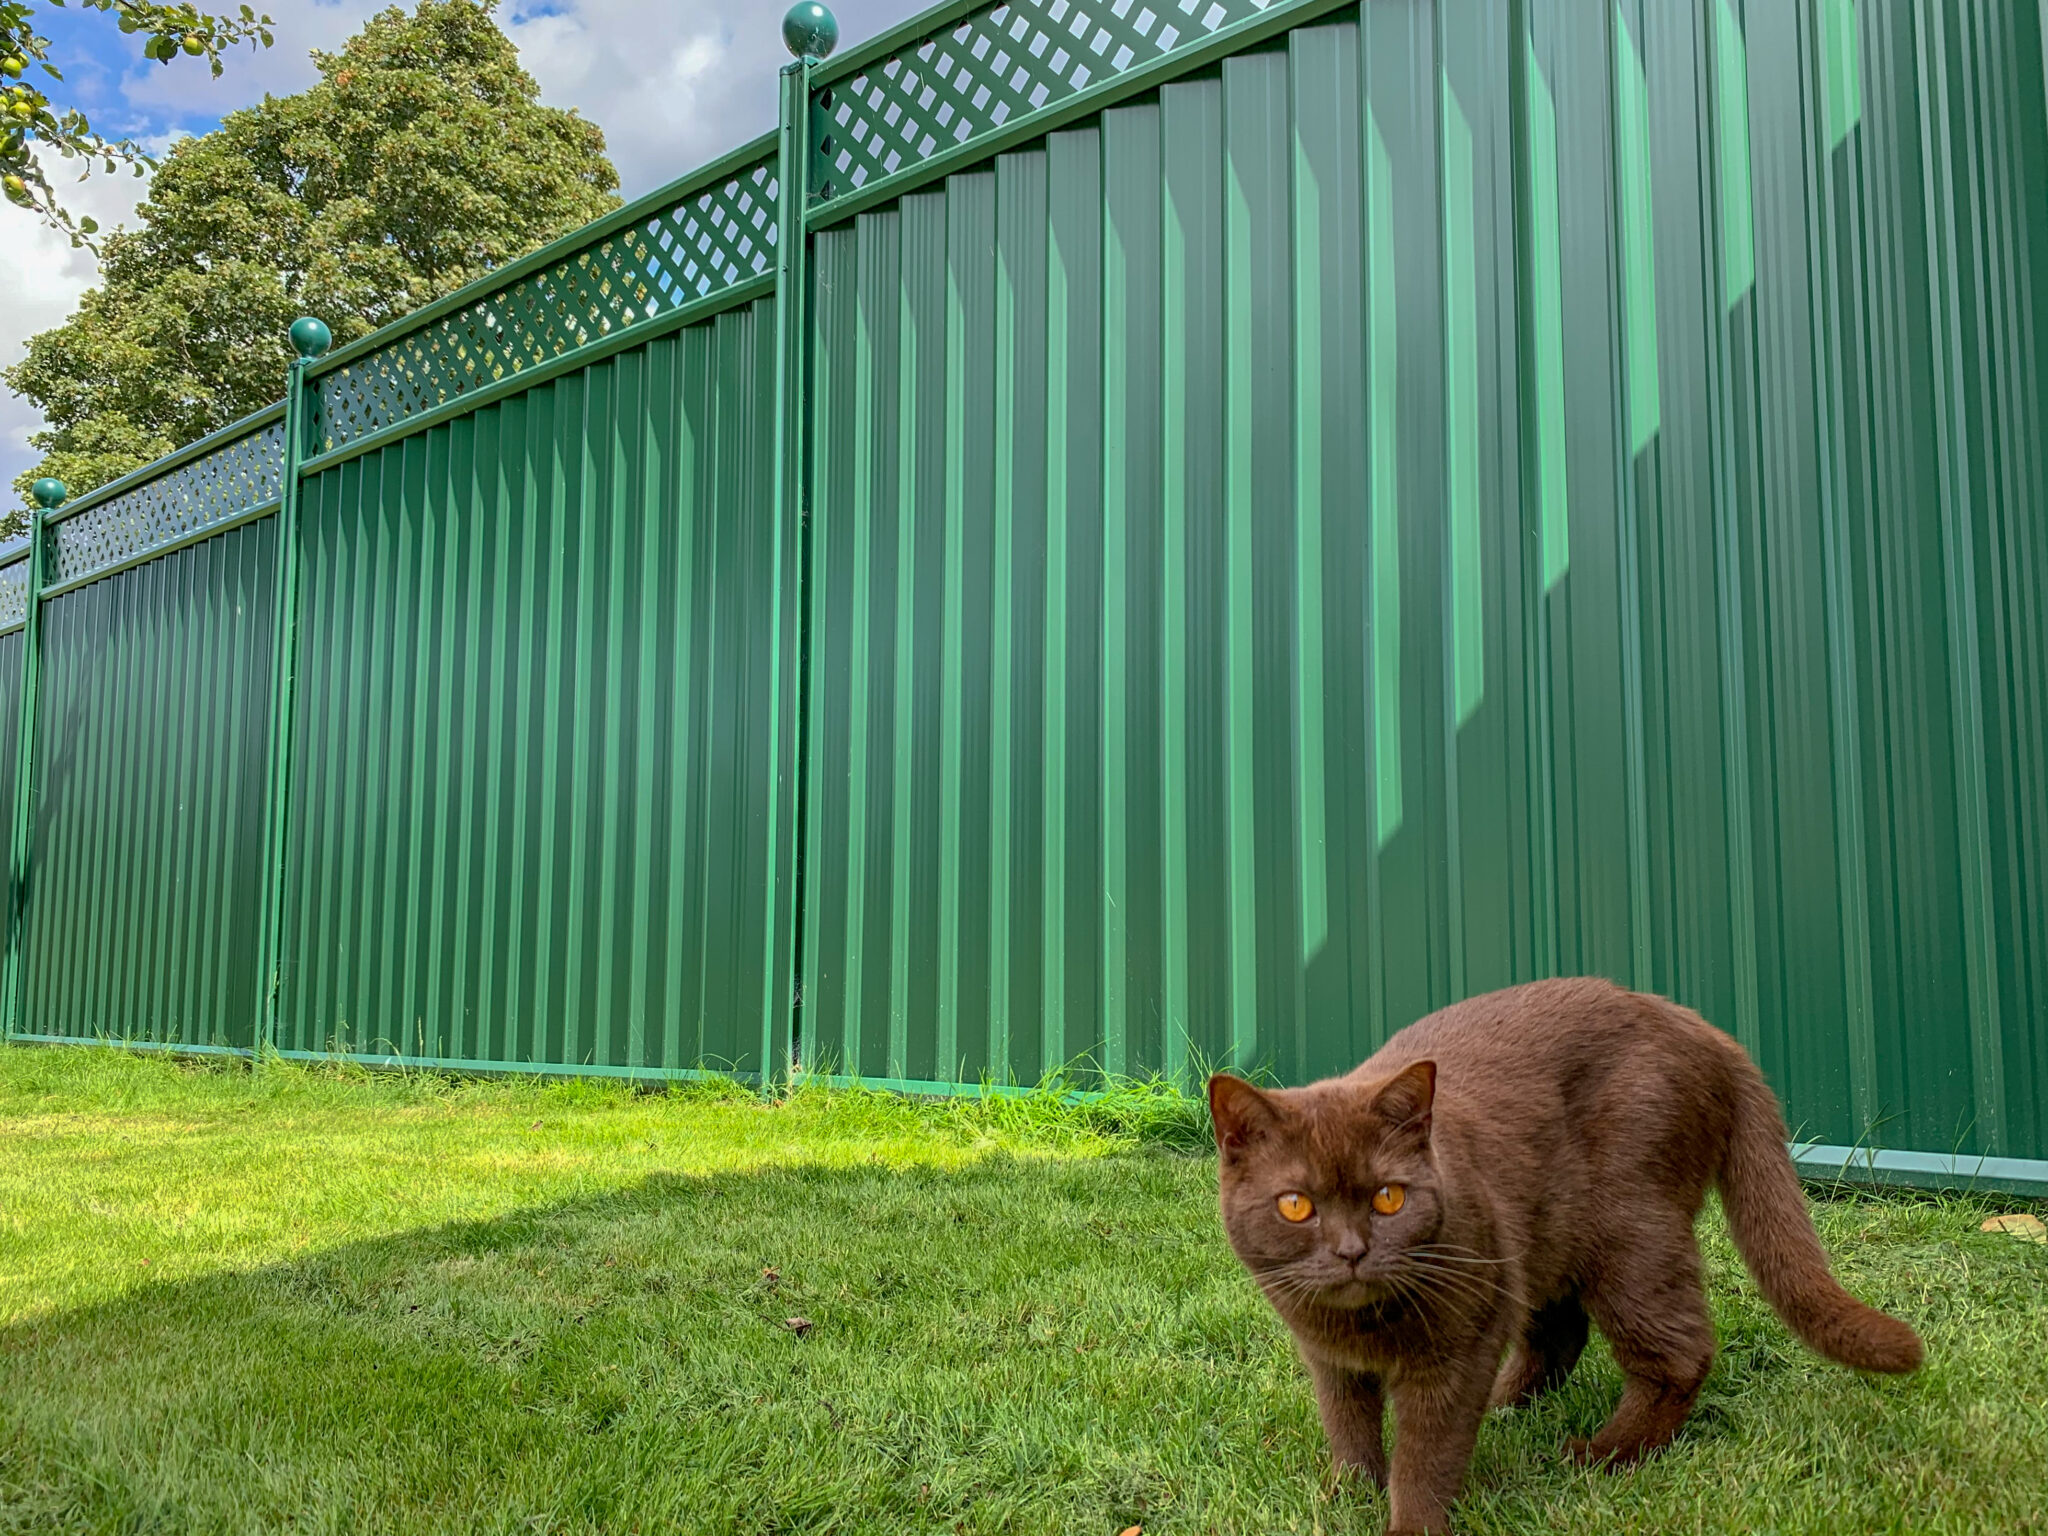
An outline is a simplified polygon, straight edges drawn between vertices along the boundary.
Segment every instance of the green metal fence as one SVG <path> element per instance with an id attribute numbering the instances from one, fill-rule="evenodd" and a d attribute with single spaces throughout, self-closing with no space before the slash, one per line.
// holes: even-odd
<path id="1" fill-rule="evenodd" d="M 1241 1063 L 1296 1080 L 1346 1067 L 1429 1007 L 1523 978 L 1592 971 L 1681 998 L 1739 1036 L 1766 1067 L 1817 1167 L 1863 1147 L 1886 1176 L 2048 1190 L 2048 419 L 2048 8 L 1849 0 L 1457 6 L 1420 0 L 949 4 L 844 55 L 798 29 L 780 131 L 344 351 L 294 369 L 291 402 L 54 513 L 0 584 L 0 720 L 27 684 L 10 974 L 13 1032 L 616 1073 L 807 1071 L 926 1088 Z"/>

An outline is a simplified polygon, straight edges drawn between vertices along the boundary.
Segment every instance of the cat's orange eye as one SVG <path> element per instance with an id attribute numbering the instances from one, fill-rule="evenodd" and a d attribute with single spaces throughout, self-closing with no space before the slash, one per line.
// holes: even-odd
<path id="1" fill-rule="evenodd" d="M 1314 1212 L 1313 1204 L 1304 1194 L 1289 1191 L 1277 1197 L 1276 1206 L 1283 1218 L 1292 1223 L 1299 1223 L 1308 1219 Z"/>
<path id="2" fill-rule="evenodd" d="M 1371 1204 L 1376 1212 L 1390 1216 L 1399 1212 L 1405 1203 L 1405 1188 L 1399 1184 L 1382 1185 L 1372 1196 Z"/>

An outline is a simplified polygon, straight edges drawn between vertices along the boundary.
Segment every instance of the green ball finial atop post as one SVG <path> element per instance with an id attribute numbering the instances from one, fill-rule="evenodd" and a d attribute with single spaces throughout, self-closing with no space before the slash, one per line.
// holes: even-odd
<path id="1" fill-rule="evenodd" d="M 782 33 L 788 51 L 796 58 L 824 59 L 833 52 L 839 39 L 838 23 L 830 10 L 818 0 L 800 0 L 784 15 Z"/>
<path id="2" fill-rule="evenodd" d="M 45 511 L 55 510 L 68 497 L 68 488 L 60 479 L 46 477 L 37 479 L 30 490 L 36 503 Z"/>
<path id="3" fill-rule="evenodd" d="M 332 340 L 330 328 L 318 318 L 302 317 L 293 322 L 289 329 L 290 340 L 300 359 L 310 361 L 322 356 L 329 349 Z"/>

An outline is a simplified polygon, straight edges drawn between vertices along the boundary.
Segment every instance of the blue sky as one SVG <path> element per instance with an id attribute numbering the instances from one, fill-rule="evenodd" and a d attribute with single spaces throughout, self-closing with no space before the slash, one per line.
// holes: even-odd
<path id="1" fill-rule="evenodd" d="M 627 197 L 651 190 L 774 125 L 777 70 L 786 59 L 778 29 L 786 0 L 503 0 L 497 14 L 550 105 L 576 108 L 603 127 Z M 110 17 L 96 11 L 46 6 L 37 21 L 76 100 L 99 131 L 160 147 L 176 135 L 204 133 L 226 113 L 271 95 L 302 91 L 316 78 L 308 50 L 337 48 L 383 5 L 376 0 L 250 0 L 275 18 L 273 49 L 230 54 L 223 78 L 213 81 L 203 62 L 182 59 L 164 67 L 142 59 L 139 39 L 121 34 Z M 97 275 L 93 259 L 0 205 L 0 361 L 14 362 L 28 336 L 62 321 Z M 67 207 L 110 228 L 128 218 L 145 184 L 123 175 L 73 185 L 59 165 L 51 177 Z M 35 462 L 25 438 L 40 422 L 30 405 L 0 389 L 0 484 Z M 867 38 L 926 7 L 908 0 L 831 0 L 847 43 Z M 240 0 L 200 0 L 201 9 L 234 10 Z"/>
<path id="2" fill-rule="evenodd" d="M 52 43 L 52 59 L 64 73 L 66 90 L 103 133 L 122 135 L 173 126 L 200 133 L 217 123 L 219 116 L 201 111 L 188 112 L 175 122 L 127 102 L 128 77 L 165 67 L 148 63 L 141 55 L 142 36 L 121 34 L 104 14 L 94 11 L 50 8 L 38 17 L 38 28 Z"/>

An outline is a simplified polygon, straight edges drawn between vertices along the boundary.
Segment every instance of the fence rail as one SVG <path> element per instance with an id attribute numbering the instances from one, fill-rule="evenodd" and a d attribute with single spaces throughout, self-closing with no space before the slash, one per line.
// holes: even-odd
<path id="1" fill-rule="evenodd" d="M 0 552 L 0 728 L 15 726 L 7 1024 L 16 1038 L 90 1038 L 568 1072 L 815 1072 L 926 1090 L 1232 1060 L 1298 1079 L 1345 1066 L 1429 1007 L 1543 973 L 1594 972 L 1680 997 L 1744 1040 L 1785 1098 L 1808 1163 L 1910 1182 L 2048 1189 L 2048 498 L 2041 318 L 2048 315 L 2048 86 L 2042 5 L 1930 8 L 1857 0 L 1523 0 L 1481 13 L 1430 0 L 968 0 L 840 53 L 821 7 L 792 11 L 779 130 L 292 374 L 281 404 L 35 520 L 28 544 Z"/>
<path id="2" fill-rule="evenodd" d="M 774 135 L 769 135 L 431 306 L 337 353 L 314 370 L 319 404 L 317 443 L 320 450 L 337 448 L 564 357 L 572 352 L 766 274 L 773 264 L 779 191 Z"/>

